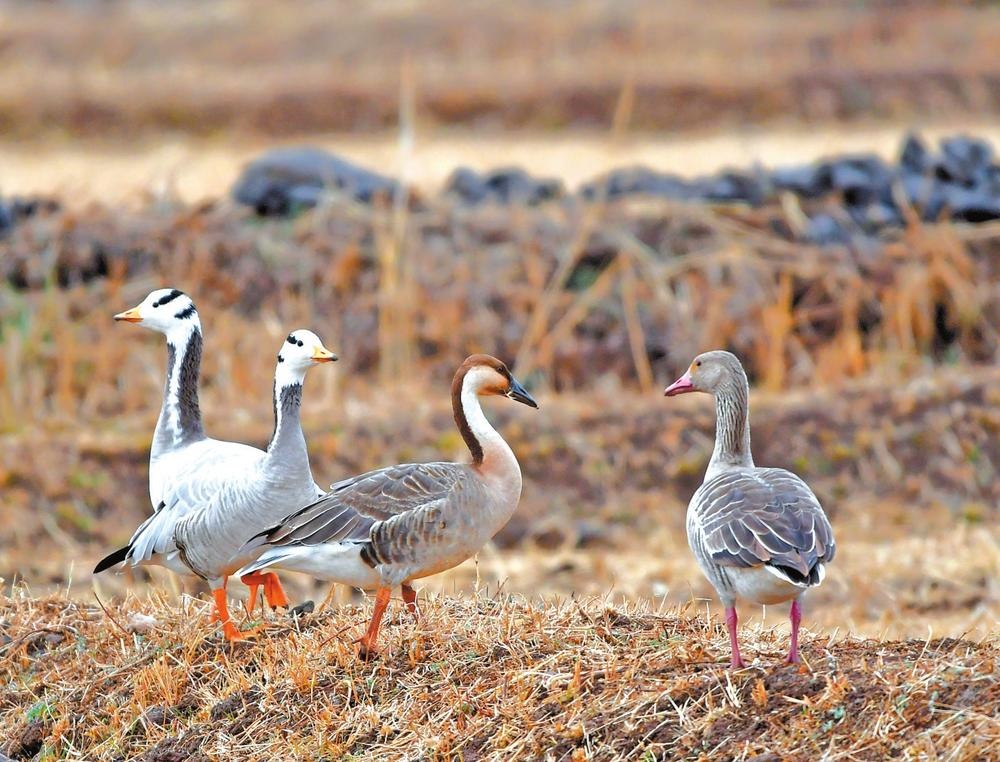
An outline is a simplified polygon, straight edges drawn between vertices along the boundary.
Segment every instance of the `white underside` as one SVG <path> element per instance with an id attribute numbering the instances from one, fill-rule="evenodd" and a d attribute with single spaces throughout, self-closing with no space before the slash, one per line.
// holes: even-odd
<path id="1" fill-rule="evenodd" d="M 356 543 L 339 543 L 310 546 L 301 546 L 273 548 L 264 552 L 253 562 L 237 572 L 239 576 L 264 569 L 280 569 L 305 573 L 322 580 L 335 582 L 364 589 L 374 589 L 380 585 L 381 577 L 378 572 L 361 559 L 361 545 Z"/>
<path id="2" fill-rule="evenodd" d="M 802 595 L 809 586 L 793 583 L 778 570 L 766 565 L 747 568 L 726 567 L 725 571 L 731 583 L 736 598 L 760 604 L 775 604 L 789 601 Z M 820 574 L 821 580 L 824 573 L 821 569 Z"/>

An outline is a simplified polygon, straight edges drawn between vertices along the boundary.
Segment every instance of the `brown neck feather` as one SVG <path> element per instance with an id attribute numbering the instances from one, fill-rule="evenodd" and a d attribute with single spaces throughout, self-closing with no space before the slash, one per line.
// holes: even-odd
<path id="1" fill-rule="evenodd" d="M 464 380 L 469 368 L 463 364 L 456 373 L 453 379 L 451 390 L 453 413 L 456 425 L 472 456 L 474 465 L 481 465 L 484 457 L 482 446 L 470 428 L 467 420 L 462 402 L 462 391 Z"/>

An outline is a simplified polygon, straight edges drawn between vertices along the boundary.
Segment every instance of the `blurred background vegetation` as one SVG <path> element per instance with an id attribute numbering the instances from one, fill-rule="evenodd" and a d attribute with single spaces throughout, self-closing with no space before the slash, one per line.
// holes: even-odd
<path id="1" fill-rule="evenodd" d="M 497 584 L 525 593 L 601 593 L 679 602 L 709 593 L 686 547 L 683 512 L 711 454 L 714 421 L 709 398 L 663 399 L 660 392 L 700 350 L 728 346 L 744 359 L 754 383 L 752 418 L 757 462 L 793 468 L 813 485 L 832 518 L 842 549 L 825 585 L 810 598 L 811 626 L 905 635 L 984 633 L 997 621 L 1000 394 L 1000 224 L 990 215 L 930 214 L 892 196 L 893 224 L 856 220 L 857 199 L 834 182 L 819 199 L 780 187 L 772 167 L 819 168 L 821 158 L 865 153 L 894 168 L 906 133 L 917 130 L 935 153 L 937 138 L 960 133 L 990 142 L 999 136 L 1000 78 L 994 43 L 1000 33 L 1000 9 L 986 3 L 659 2 L 298 2 L 68 2 L 0 4 L 0 577 L 89 596 L 93 561 L 124 541 L 148 510 L 146 458 L 160 399 L 165 351 L 159 336 L 109 320 L 157 286 L 181 287 L 199 304 L 206 336 L 202 399 L 211 435 L 263 444 L 270 433 L 272 359 L 288 329 L 312 327 L 342 360 L 309 376 L 303 420 L 320 484 L 387 463 L 463 456 L 451 422 L 446 384 L 467 353 L 489 351 L 512 363 L 542 403 L 537 413 L 497 404 L 489 409 L 521 460 L 526 482 L 519 514 L 477 561 L 428 583 L 433 590 Z M 233 200 L 230 191 L 247 161 L 278 145 L 316 145 L 401 184 L 401 191 L 370 199 L 334 187 L 304 208 L 264 215 Z M 754 184 L 760 197 L 686 191 L 617 193 L 608 172 L 638 165 L 694 183 Z M 146 583 L 179 584 L 156 572 L 99 581 L 107 593 Z M 511 165 L 527 171 L 491 179 L 494 194 L 474 201 L 463 185 Z M 958 183 L 942 161 L 925 166 L 929 181 Z M 844 235 L 820 236 L 815 222 L 829 217 Z M 297 595 L 317 593 L 300 579 Z"/>

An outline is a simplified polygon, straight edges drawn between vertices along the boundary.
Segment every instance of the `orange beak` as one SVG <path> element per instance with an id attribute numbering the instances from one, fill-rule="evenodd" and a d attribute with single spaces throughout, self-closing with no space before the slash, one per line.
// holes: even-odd
<path id="1" fill-rule="evenodd" d="M 326 362 L 332 362 L 338 359 L 337 355 L 331 352 L 324 347 L 319 345 L 314 347 L 311 357 L 312 361 L 317 363 Z"/>
<path id="2" fill-rule="evenodd" d="M 112 317 L 116 321 L 121 321 L 133 323 L 138 323 L 143 320 L 138 307 L 133 307 L 133 308 L 117 314 Z"/>

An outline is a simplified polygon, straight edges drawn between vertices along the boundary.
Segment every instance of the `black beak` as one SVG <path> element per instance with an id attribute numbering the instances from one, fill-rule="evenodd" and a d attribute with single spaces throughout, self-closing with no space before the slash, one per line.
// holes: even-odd
<path id="1" fill-rule="evenodd" d="M 510 388 L 505 395 L 511 399 L 537 409 L 539 407 L 537 403 L 522 385 L 517 380 L 512 377 Z"/>

